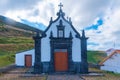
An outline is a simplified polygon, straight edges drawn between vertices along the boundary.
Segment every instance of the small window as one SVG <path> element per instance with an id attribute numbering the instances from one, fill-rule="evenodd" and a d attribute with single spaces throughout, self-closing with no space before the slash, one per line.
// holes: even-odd
<path id="1" fill-rule="evenodd" d="M 59 37 L 63 37 L 63 30 L 59 30 L 59 34 L 58 32 Z"/>

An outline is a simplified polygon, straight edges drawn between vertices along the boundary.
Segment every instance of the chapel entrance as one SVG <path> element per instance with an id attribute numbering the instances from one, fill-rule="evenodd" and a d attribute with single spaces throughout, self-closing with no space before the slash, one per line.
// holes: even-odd
<path id="1" fill-rule="evenodd" d="M 50 67 L 50 71 L 53 72 L 71 72 L 73 69 L 72 65 L 73 67 L 72 54 L 72 38 L 71 37 L 67 38 L 62 38 L 50 37 L 51 41 L 50 39 L 51 54 Z"/>
<path id="2" fill-rule="evenodd" d="M 67 71 L 68 71 L 68 55 L 67 51 L 60 51 L 58 52 L 59 51 L 55 52 L 54 57 L 55 62 L 54 60 L 55 66 L 55 71 L 58 72 L 64 71 L 62 72 Z"/>
<path id="3" fill-rule="evenodd" d="M 32 55 L 25 55 L 25 66 L 27 67 L 31 67 L 32 65 Z"/>

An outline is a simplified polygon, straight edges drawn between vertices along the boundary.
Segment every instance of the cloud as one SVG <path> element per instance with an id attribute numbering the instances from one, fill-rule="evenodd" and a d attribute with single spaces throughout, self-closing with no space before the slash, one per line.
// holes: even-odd
<path id="1" fill-rule="evenodd" d="M 34 7 L 33 5 L 32 8 L 25 9 L 24 6 L 20 11 L 19 9 L 15 9 L 11 10 L 9 9 L 5 12 L 5 16 L 12 18 L 18 21 L 20 21 L 21 17 L 23 19 L 25 19 L 31 22 L 36 22 L 40 23 L 38 22 L 42 23 L 47 26 L 49 22 L 51 16 L 55 17 L 55 12 L 56 8 L 57 8 L 59 7 L 54 7 L 60 3 L 58 1 L 50 0 L 41 0 L 43 1 L 38 1 L 36 5 L 35 3 Z M 26 4 L 29 5 L 31 4 Z M 14 15 L 13 13 L 14 11 Z"/>
<path id="2" fill-rule="evenodd" d="M 89 25 L 93 24 L 94 20 L 99 17 L 103 17 L 106 12 L 106 11 L 109 7 L 111 5 L 111 1 L 109 0 L 105 1 L 107 0 L 76 0 L 72 1 L 74 0 L 69 0 L 69 4 L 68 1 L 64 0 L 65 7 L 64 7 L 66 12 L 68 15 L 68 16 L 72 17 L 73 22 L 76 27 L 80 29 L 79 30 L 86 27 L 87 26 L 91 26 Z M 72 3 L 72 7 L 71 5 Z"/>
<path id="3" fill-rule="evenodd" d="M 120 22 L 120 15 L 119 17 L 120 11 L 120 6 L 117 5 L 118 3 L 116 5 L 114 4 L 116 3 L 112 4 L 112 6 L 110 6 L 108 10 L 107 9 L 105 16 L 104 14 L 103 20 L 104 24 L 100 25 L 97 30 L 91 30 L 87 31 L 87 35 L 90 36 L 90 41 L 89 39 L 88 43 L 93 42 L 97 44 L 99 44 L 99 46 L 96 46 L 92 45 L 88 46 L 90 50 L 91 48 L 92 50 L 92 46 L 94 46 L 94 49 L 99 50 L 106 50 L 110 48 L 113 48 L 120 49 L 120 41 L 119 43 L 120 39 L 120 25 L 119 20 Z M 97 31 L 100 31 L 100 33 L 97 33 Z"/>
<path id="4" fill-rule="evenodd" d="M 1 0 L 0 3 L 0 11 L 3 12 L 4 11 L 18 9 L 19 10 L 23 9 L 27 9 L 31 8 L 35 5 L 38 4 L 36 3 L 43 0 Z"/>
<path id="5" fill-rule="evenodd" d="M 1 14 L 16 20 L 19 21 L 21 21 L 21 19 L 24 19 L 31 22 L 36 23 L 43 23 L 46 27 L 49 23 L 50 17 L 53 17 L 54 20 L 57 17 L 56 14 L 58 11 L 59 10 L 58 5 L 60 2 L 61 1 L 63 4 L 64 5 L 63 10 L 66 14 L 65 18 L 66 17 L 71 17 L 74 27 L 81 33 L 81 30 L 84 29 L 88 28 L 90 29 L 86 30 L 86 36 L 90 37 L 88 40 L 88 49 L 97 50 L 105 50 L 109 48 L 114 47 L 114 43 L 116 44 L 115 47 L 120 49 L 120 42 L 119 44 L 120 38 L 120 15 L 119 17 L 120 11 L 120 0 L 115 0 L 117 1 L 111 0 L 68 0 L 70 1 L 65 0 L 2 0 L 0 3 L 0 14 Z"/>

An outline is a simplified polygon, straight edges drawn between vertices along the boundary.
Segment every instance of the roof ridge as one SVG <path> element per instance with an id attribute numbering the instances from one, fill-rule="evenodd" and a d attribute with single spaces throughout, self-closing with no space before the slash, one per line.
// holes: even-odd
<path id="1" fill-rule="evenodd" d="M 100 62 L 99 65 L 103 65 L 104 62 L 114 55 L 117 51 L 115 50 L 113 51 L 112 52 L 110 55 L 103 59 L 104 60 Z M 120 53 L 120 52 L 119 51 L 119 53 Z"/>

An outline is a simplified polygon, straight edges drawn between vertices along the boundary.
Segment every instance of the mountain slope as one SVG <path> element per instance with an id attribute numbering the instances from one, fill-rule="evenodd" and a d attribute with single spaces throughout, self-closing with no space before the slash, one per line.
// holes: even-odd
<path id="1" fill-rule="evenodd" d="M 13 37 L 18 36 L 22 37 L 21 36 L 25 37 L 29 37 L 34 35 L 35 34 L 29 31 L 27 31 L 17 28 L 12 27 L 14 26 L 10 26 L 0 22 L 0 37 L 8 37 L 15 36 Z"/>
<path id="2" fill-rule="evenodd" d="M 40 33 L 43 31 L 36 28 L 34 28 L 25 24 L 18 22 L 15 21 L 9 18 L 2 16 L 0 16 L 0 36 L 4 37 L 13 36 L 24 36 L 28 37 L 29 35 L 29 37 L 34 35 L 36 31 L 39 31 Z"/>
<path id="3" fill-rule="evenodd" d="M 37 29 L 31 26 L 29 26 L 25 24 L 18 22 L 6 17 L 0 15 L 0 22 L 10 26 L 14 26 L 13 27 L 25 30 L 34 32 L 37 31 L 42 32 L 42 30 Z"/>
<path id="4" fill-rule="evenodd" d="M 31 22 L 27 20 L 23 19 L 21 19 L 21 22 L 28 25 L 35 26 L 33 27 L 44 31 L 46 28 L 46 26 L 44 24 L 35 22 Z"/>

